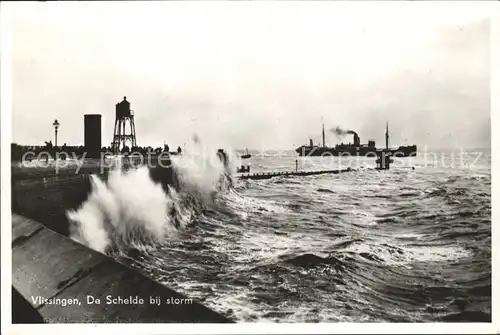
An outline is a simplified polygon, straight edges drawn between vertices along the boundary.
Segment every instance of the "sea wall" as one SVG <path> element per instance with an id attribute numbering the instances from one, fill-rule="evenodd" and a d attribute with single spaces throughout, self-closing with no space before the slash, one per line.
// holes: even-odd
<path id="1" fill-rule="evenodd" d="M 69 236 L 69 225 L 66 213 L 70 210 L 75 210 L 86 201 L 90 193 L 92 186 L 90 175 L 98 175 L 101 179 L 106 180 L 111 170 L 118 168 L 126 171 L 135 165 L 125 161 L 118 167 L 109 166 L 101 167 L 99 160 L 86 160 L 84 166 L 69 165 L 57 168 L 53 166 L 41 167 L 27 167 L 15 164 L 11 168 L 12 181 L 11 194 L 13 212 L 42 223 L 49 228 L 65 236 Z M 166 192 L 168 188 L 167 185 L 176 186 L 176 182 L 173 170 L 170 166 L 170 162 L 167 158 L 161 165 L 155 159 L 148 168 L 150 177 L 155 182 L 161 184 Z"/>
<path id="2" fill-rule="evenodd" d="M 69 236 L 69 226 L 66 211 L 78 208 L 87 198 L 90 193 L 91 187 L 90 175 L 86 174 L 81 174 L 77 175 L 64 175 L 36 178 L 16 179 L 13 177 L 11 190 L 12 194 L 12 211 L 42 223 L 51 229 L 65 236 Z"/>
<path id="3" fill-rule="evenodd" d="M 86 322 L 101 323 L 133 322 L 138 323 L 186 323 L 226 323 L 231 321 L 221 315 L 158 283 L 105 255 L 94 251 L 78 243 L 47 228 L 43 225 L 20 215 L 12 214 L 12 284 L 14 289 L 37 310 L 45 322 L 56 323 L 82 323 Z M 13 320 L 18 320 L 19 313 L 27 312 L 21 306 L 19 295 L 13 294 Z M 128 298 L 132 303 L 123 303 Z M 96 304 L 96 299 L 100 299 L 100 304 Z"/>
<path id="4" fill-rule="evenodd" d="M 206 322 L 231 322 L 230 320 L 194 301 L 142 275 L 133 269 L 105 255 L 90 249 L 68 238 L 69 234 L 69 226 L 66 211 L 77 208 L 86 201 L 91 190 L 91 174 L 95 174 L 106 180 L 110 169 L 101 169 L 98 163 L 88 161 L 78 172 L 71 166 L 56 171 L 53 167 L 41 168 L 22 167 L 17 165 L 12 165 L 12 248 L 13 322 L 37 322 L 36 311 L 47 322 L 162 322 L 189 323 Z M 151 179 L 165 187 L 176 183 L 171 169 L 153 165 L 149 170 Z M 130 305 L 118 299 L 126 299 L 135 298 Z M 77 304 L 63 305 L 76 298 Z M 34 316 L 28 321 L 25 316 L 29 314 Z M 96 299 L 100 299 L 100 304 L 95 303 Z M 123 165 L 124 170 L 131 166 Z M 45 299 L 60 299 L 47 301 Z"/>

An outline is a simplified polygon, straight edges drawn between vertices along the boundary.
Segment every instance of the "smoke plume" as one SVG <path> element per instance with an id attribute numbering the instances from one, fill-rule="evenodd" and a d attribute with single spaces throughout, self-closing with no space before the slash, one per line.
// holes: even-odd
<path id="1" fill-rule="evenodd" d="M 349 134 L 355 134 L 357 133 L 352 130 L 347 130 L 343 129 L 338 126 L 334 128 L 329 129 L 331 130 L 329 131 L 335 134 L 335 135 L 343 137 Z"/>

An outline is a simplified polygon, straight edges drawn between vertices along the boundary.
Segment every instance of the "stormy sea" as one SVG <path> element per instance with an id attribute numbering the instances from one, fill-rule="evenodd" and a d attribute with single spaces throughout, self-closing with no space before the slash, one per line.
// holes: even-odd
<path id="1" fill-rule="evenodd" d="M 240 180 L 234 168 L 229 182 L 221 183 L 221 166 L 187 154 L 174 160 L 174 169 L 183 182 L 181 188 L 166 191 L 150 180 L 146 169 L 117 173 L 105 184 L 95 177 L 92 194 L 79 210 L 67 215 L 81 229 L 73 238 L 113 257 L 162 283 L 239 322 L 491 322 L 491 158 L 489 150 L 419 152 L 417 157 L 396 159 L 390 170 L 376 171 L 374 158 L 320 157 L 298 158 L 295 152 L 251 152 L 251 172 L 335 169 L 350 167 L 356 170 L 346 173 L 296 177 L 282 176 L 265 180 Z M 115 228 L 112 232 L 103 228 L 104 222 L 111 222 Z M 233 168 L 241 163 L 233 158 Z"/>

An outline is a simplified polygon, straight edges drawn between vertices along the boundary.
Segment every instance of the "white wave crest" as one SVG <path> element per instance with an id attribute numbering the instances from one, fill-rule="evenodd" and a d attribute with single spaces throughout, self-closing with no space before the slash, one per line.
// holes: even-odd
<path id="1" fill-rule="evenodd" d="M 153 245 L 175 237 L 178 231 L 194 220 L 195 214 L 204 206 L 220 206 L 215 204 L 216 195 L 222 188 L 226 189 L 231 182 L 231 168 L 225 166 L 216 155 L 217 151 L 195 146 L 194 150 L 172 158 L 172 168 L 179 183 L 177 190 L 169 185 L 166 193 L 161 185 L 150 178 L 149 171 L 145 166 L 125 171 L 118 169 L 111 172 L 105 182 L 97 176 L 91 176 L 91 189 L 88 199 L 77 209 L 66 213 L 70 223 L 70 235 L 73 239 L 98 251 L 104 253 L 111 247 L 118 247 L 142 244 Z"/>

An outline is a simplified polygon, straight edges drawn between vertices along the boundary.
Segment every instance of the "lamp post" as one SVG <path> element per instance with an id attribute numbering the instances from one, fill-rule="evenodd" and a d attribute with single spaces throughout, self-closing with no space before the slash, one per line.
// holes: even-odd
<path id="1" fill-rule="evenodd" d="M 55 146 L 57 146 L 57 139 L 58 129 L 60 125 L 60 124 L 57 119 L 53 122 L 53 124 L 55 131 Z"/>

